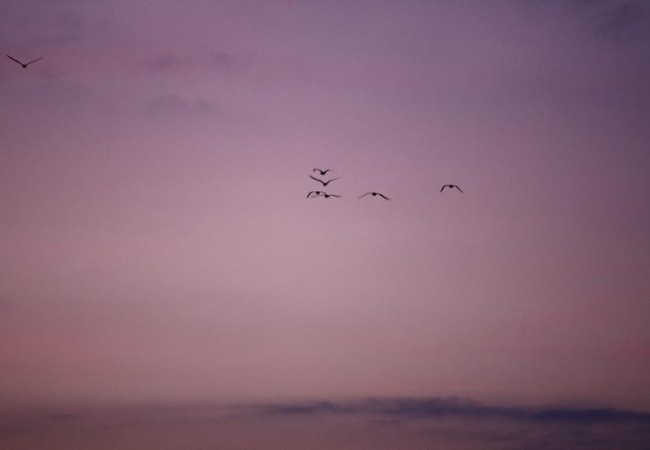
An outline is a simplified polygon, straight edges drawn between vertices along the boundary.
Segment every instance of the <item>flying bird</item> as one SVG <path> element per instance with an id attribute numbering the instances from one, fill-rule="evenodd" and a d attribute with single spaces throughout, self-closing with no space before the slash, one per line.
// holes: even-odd
<path id="1" fill-rule="evenodd" d="M 316 168 L 315 167 L 312 171 L 312 172 L 317 171 L 319 172 L 321 176 L 327 175 L 326 174 L 330 171 L 336 172 L 332 169 L 327 169 L 323 170 Z"/>
<path id="2" fill-rule="evenodd" d="M 383 198 L 387 200 L 389 200 L 391 199 L 382 194 L 377 192 L 368 192 L 364 194 L 361 196 L 357 198 L 359 199 L 364 197 L 367 195 L 372 195 L 373 197 L 378 195 Z"/>
<path id="3" fill-rule="evenodd" d="M 307 198 L 310 198 L 312 194 L 316 197 L 320 196 L 326 198 L 334 197 L 339 198 L 341 198 L 341 195 L 329 194 L 323 191 L 310 191 L 307 195 L 306 199 Z"/>
<path id="4" fill-rule="evenodd" d="M 44 58 L 42 57 L 38 58 L 34 60 L 24 63 L 13 57 L 7 54 L 6 56 L 13 61 L 19 64 L 24 68 L 27 68 L 27 66 L 40 60 Z"/>
<path id="5" fill-rule="evenodd" d="M 315 177 L 311 175 L 308 177 L 319 182 L 325 187 L 332 181 L 339 179 L 341 177 L 338 177 L 331 179 L 327 181 L 322 180 Z"/>
<path id="6" fill-rule="evenodd" d="M 452 184 L 445 184 L 447 185 L 443 185 L 440 191 L 442 193 L 444 189 L 448 187 L 449 189 L 454 188 L 458 189 L 461 193 L 463 193 L 462 189 L 459 188 L 459 186 Z"/>

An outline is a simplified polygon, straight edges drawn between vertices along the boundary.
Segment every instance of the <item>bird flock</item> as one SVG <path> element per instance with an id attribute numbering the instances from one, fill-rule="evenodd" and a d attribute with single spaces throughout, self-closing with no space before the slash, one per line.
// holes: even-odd
<path id="1" fill-rule="evenodd" d="M 342 195 L 332 194 L 328 194 L 327 192 L 318 190 L 308 192 L 306 199 L 318 197 L 329 198 L 342 198 Z M 326 181 L 322 179 L 316 177 L 310 174 L 309 178 L 318 182 L 324 187 L 326 187 L 332 182 L 339 179 L 339 177 L 332 178 Z M 336 172 L 332 169 L 328 169 L 322 170 L 317 168 L 313 168 L 312 172 L 318 172 L 321 176 L 325 176 L 329 172 Z"/>
<path id="2" fill-rule="evenodd" d="M 321 179 L 313 175 L 314 171 L 323 178 L 330 172 L 337 172 L 332 169 L 324 169 L 314 168 L 309 176 L 309 178 L 321 184 L 323 188 L 328 187 L 329 184 L 341 178 L 340 176 L 335 177 L 327 180 Z M 306 198 L 308 199 L 321 197 L 326 199 L 333 198 L 342 198 L 342 196 L 338 194 L 332 194 L 328 193 L 323 190 L 313 190 L 308 192 Z M 6 53 L 7 58 L 20 65 L 25 69 L 30 65 L 43 59 L 43 56 L 27 62 L 23 62 L 16 58 Z M 379 197 L 389 201 L 391 200 L 389 197 L 379 192 L 369 191 L 359 196 L 358 199 L 364 198 L 369 195 L 372 197 Z M 452 184 L 446 184 L 441 187 L 440 192 L 441 194 L 446 188 L 453 189 L 457 189 L 461 194 L 463 191 L 458 185 Z"/>
<path id="3" fill-rule="evenodd" d="M 342 196 L 337 194 L 330 194 L 324 191 L 318 190 L 313 190 L 308 192 L 306 197 L 307 199 L 321 197 L 326 198 L 342 198 Z M 310 174 L 308 177 L 320 183 L 323 187 L 327 187 L 332 182 L 341 178 L 342 177 L 337 177 L 326 180 L 318 178 Z M 359 196 L 358 199 L 364 198 L 369 195 L 373 197 L 379 197 L 389 201 L 391 200 L 389 197 L 379 192 L 369 191 Z M 446 184 L 441 187 L 440 192 L 442 193 L 445 188 L 456 189 L 461 193 L 463 193 L 462 189 L 458 185 L 452 184 Z M 320 176 L 324 176 L 329 172 L 336 172 L 332 169 L 325 169 L 313 168 L 312 173 L 317 171 Z"/>

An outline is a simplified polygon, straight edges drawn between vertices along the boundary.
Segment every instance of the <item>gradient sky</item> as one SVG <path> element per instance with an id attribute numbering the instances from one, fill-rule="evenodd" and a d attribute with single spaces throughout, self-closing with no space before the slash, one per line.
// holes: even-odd
<path id="1" fill-rule="evenodd" d="M 650 10 L 645 3 L 616 1 L 348 0 L 225 1 L 71 0 L 51 1 L 1 0 L 0 41 L 3 52 L 23 60 L 46 57 L 25 70 L 3 56 L 0 81 L 0 399 L 6 403 L 232 400 L 458 395 L 489 402 L 550 404 L 570 402 L 650 410 L 650 51 Z M 307 177 L 314 167 L 333 167 L 341 177 L 327 188 L 343 199 L 304 199 L 318 184 Z M 372 189 L 387 194 L 393 201 L 356 197 Z M 458 183 L 466 193 L 438 191 L 444 183 Z"/>

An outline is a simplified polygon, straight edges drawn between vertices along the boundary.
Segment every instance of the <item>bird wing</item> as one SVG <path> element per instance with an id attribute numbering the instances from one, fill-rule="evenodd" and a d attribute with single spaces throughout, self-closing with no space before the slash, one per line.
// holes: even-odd
<path id="1" fill-rule="evenodd" d="M 308 198 L 313 194 L 318 195 L 316 196 L 320 195 L 320 191 L 311 191 L 307 194 L 306 198 Z"/>
<path id="2" fill-rule="evenodd" d="M 311 175 L 309 175 L 309 179 L 310 178 L 314 180 L 318 181 L 324 185 L 322 186 L 326 186 L 326 183 L 324 181 L 317 178 Z"/>
<path id="3" fill-rule="evenodd" d="M 43 59 L 43 57 L 40 57 L 27 63 L 25 64 L 27 65 L 31 64 L 35 62 L 39 61 Z"/>
<path id="4" fill-rule="evenodd" d="M 323 182 L 323 183 L 325 186 L 331 182 L 336 180 L 340 178 L 341 177 L 338 177 L 331 179 L 326 182 Z"/>
<path id="5" fill-rule="evenodd" d="M 331 197 L 341 198 L 343 196 L 334 194 L 329 194 L 330 198 Z"/>
<path id="6" fill-rule="evenodd" d="M 367 195 L 371 194 L 371 192 L 368 192 L 359 197 L 357 198 L 359 199 L 366 196 Z"/>
<path id="7" fill-rule="evenodd" d="M 23 63 L 17 59 L 7 54 L 6 56 L 10 59 L 17 63 L 22 65 Z"/>
<path id="8" fill-rule="evenodd" d="M 455 185 L 454 187 L 460 191 L 462 194 L 463 192 L 461 188 L 458 187 L 460 186 Z"/>
<path id="9" fill-rule="evenodd" d="M 387 200 L 389 200 L 391 199 L 386 196 L 380 193 L 377 193 L 377 194 Z"/>
<path id="10" fill-rule="evenodd" d="M 444 188 L 448 187 L 446 186 L 448 185 L 443 185 L 440 191 L 441 192 L 443 192 Z"/>

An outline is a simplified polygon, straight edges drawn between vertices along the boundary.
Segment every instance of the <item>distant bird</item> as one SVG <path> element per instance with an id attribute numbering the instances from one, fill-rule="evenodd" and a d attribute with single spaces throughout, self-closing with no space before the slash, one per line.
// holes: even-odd
<path id="1" fill-rule="evenodd" d="M 459 186 L 452 184 L 445 184 L 447 185 L 443 185 L 440 191 L 442 193 L 444 189 L 448 187 L 449 189 L 454 188 L 458 189 L 462 194 L 463 192 L 459 187 Z"/>
<path id="2" fill-rule="evenodd" d="M 378 195 L 383 198 L 387 200 L 389 200 L 391 199 L 382 194 L 377 192 L 368 192 L 364 194 L 361 196 L 357 198 L 359 199 L 364 197 L 367 195 L 372 195 L 373 197 Z"/>
<path id="3" fill-rule="evenodd" d="M 312 191 L 308 193 L 306 198 L 311 198 L 309 197 L 313 194 L 316 197 L 320 196 L 326 198 L 334 197 L 339 198 L 341 198 L 341 195 L 329 194 L 323 191 Z"/>
<path id="4" fill-rule="evenodd" d="M 336 172 L 332 169 L 327 169 L 323 170 L 316 168 L 315 167 L 312 171 L 312 172 L 317 171 L 319 172 L 321 176 L 327 175 L 326 174 L 330 171 Z"/>
<path id="5" fill-rule="evenodd" d="M 341 177 L 338 177 L 331 179 L 327 181 L 322 180 L 315 177 L 311 175 L 308 177 L 319 182 L 325 187 L 331 182 L 340 178 Z"/>
<path id="6" fill-rule="evenodd" d="M 41 57 L 26 63 L 24 63 L 13 57 L 7 54 L 6 56 L 13 61 L 21 65 L 24 69 L 28 67 L 27 66 L 40 60 L 44 58 L 42 57 Z"/>

